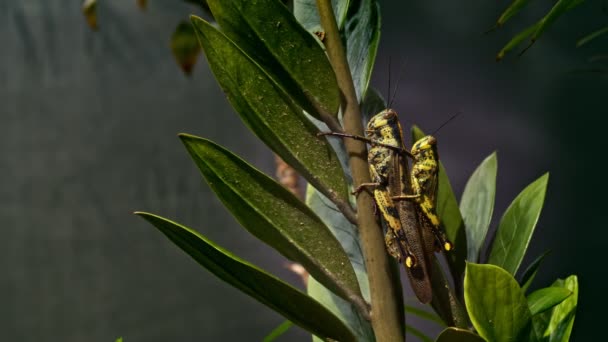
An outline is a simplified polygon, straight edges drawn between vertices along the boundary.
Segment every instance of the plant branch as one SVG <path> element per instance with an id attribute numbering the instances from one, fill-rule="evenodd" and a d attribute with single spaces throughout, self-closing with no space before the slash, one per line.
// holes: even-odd
<path id="1" fill-rule="evenodd" d="M 397 286 L 391 269 L 392 265 L 385 250 L 384 241 L 381 228 L 378 224 L 373 211 L 373 198 L 366 192 L 361 192 L 357 198 L 357 219 L 369 282 L 371 301 L 371 322 L 377 342 L 405 341 L 405 328 L 403 318 L 403 303 L 400 299 L 401 290 Z M 363 135 L 360 109 L 344 49 L 331 5 L 331 0 L 316 0 L 323 28 L 325 32 L 325 43 L 330 61 L 336 75 L 342 98 L 343 120 L 345 131 L 350 134 Z M 367 154 L 366 143 L 351 139 L 346 139 L 344 143 L 349 157 L 349 161 L 355 186 L 371 182 L 366 158 Z"/>

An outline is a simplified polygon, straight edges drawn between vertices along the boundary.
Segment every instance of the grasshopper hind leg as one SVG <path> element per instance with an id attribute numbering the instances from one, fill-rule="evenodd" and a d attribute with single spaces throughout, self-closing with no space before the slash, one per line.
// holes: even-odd
<path id="1" fill-rule="evenodd" d="M 388 229 L 385 235 L 385 242 L 387 251 L 391 256 L 399 261 L 399 263 L 404 263 L 405 266 L 409 268 L 417 266 L 417 259 L 410 250 L 405 240 L 396 236 L 394 231 Z"/>
<path id="2" fill-rule="evenodd" d="M 437 226 L 431 223 L 429 219 L 425 216 L 421 215 L 421 219 L 425 221 L 424 226 L 431 230 L 435 238 L 436 244 L 436 251 L 438 252 L 442 250 L 447 252 L 448 251 L 453 251 L 454 247 L 453 243 L 448 239 L 444 231 Z"/>
<path id="3" fill-rule="evenodd" d="M 454 248 L 453 243 L 449 240 L 447 238 L 445 233 L 441 230 L 440 230 L 433 226 L 433 232 L 435 235 L 437 239 L 441 244 L 441 249 L 445 251 L 452 251 Z"/>

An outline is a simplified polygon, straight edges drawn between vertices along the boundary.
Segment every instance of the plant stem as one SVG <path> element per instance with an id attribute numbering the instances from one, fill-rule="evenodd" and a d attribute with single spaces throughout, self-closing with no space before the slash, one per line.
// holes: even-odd
<path id="1" fill-rule="evenodd" d="M 373 209 L 373 200 L 370 194 L 364 191 L 357 196 L 357 219 L 369 282 L 371 301 L 371 322 L 377 342 L 405 341 L 405 329 L 403 317 L 403 303 L 401 299 L 401 288 L 398 287 L 391 269 L 392 265 L 385 250 L 384 241 L 381 228 L 378 224 Z M 331 0 L 318 0 L 316 1 L 325 35 L 325 43 L 330 61 L 336 75 L 342 98 L 343 121 L 345 132 L 357 135 L 363 135 L 360 109 L 344 49 L 331 5 Z M 366 159 L 367 153 L 366 143 L 352 139 L 345 139 L 344 143 L 349 157 L 350 166 L 355 186 L 370 182 L 369 167 Z"/>

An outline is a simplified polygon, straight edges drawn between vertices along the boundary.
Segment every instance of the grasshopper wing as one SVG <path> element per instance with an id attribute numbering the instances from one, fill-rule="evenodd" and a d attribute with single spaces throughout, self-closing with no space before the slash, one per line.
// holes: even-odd
<path id="1" fill-rule="evenodd" d="M 396 205 L 399 213 L 403 233 L 400 239 L 408 245 L 409 249 L 416 259 L 415 266 L 406 269 L 413 291 L 419 300 L 423 303 L 429 303 L 432 299 L 431 274 L 431 258 L 433 253 L 433 249 L 428 249 L 428 242 L 421 234 L 427 230 L 421 228 L 421 223 L 417 214 L 416 204 L 411 201 L 396 201 Z M 392 196 L 400 196 L 409 191 L 410 187 L 407 161 L 405 157 L 395 152 L 394 160 L 394 164 L 389 175 L 389 190 Z M 433 242 L 432 237 L 429 241 Z"/>

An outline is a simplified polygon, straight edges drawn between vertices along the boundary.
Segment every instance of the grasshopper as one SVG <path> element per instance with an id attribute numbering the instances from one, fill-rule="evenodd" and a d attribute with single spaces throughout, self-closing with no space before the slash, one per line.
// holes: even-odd
<path id="1" fill-rule="evenodd" d="M 375 115 L 369 122 L 366 131 L 366 137 L 334 132 L 319 133 L 322 135 L 330 135 L 350 138 L 367 142 L 371 145 L 368 154 L 372 182 L 359 185 L 355 191 L 355 194 L 366 188 L 372 188 L 376 205 L 387 227 L 385 242 L 388 254 L 404 264 L 414 291 L 420 301 L 424 303 L 430 302 L 432 298 L 432 292 L 430 278 L 431 263 L 433 251 L 433 239 L 429 235 L 429 230 L 419 229 L 421 216 L 417 212 L 417 200 L 420 196 L 412 197 L 414 201 L 400 200 L 405 198 L 404 189 L 410 189 L 406 156 L 410 156 L 416 161 L 416 156 L 404 149 L 402 129 L 396 112 L 391 109 L 386 109 Z"/>
<path id="2" fill-rule="evenodd" d="M 447 238 L 445 234 L 440 227 L 440 221 L 436 212 L 436 199 L 439 167 L 438 162 L 437 141 L 432 135 L 427 135 L 414 143 L 411 151 L 414 161 L 411 173 L 411 187 L 414 194 L 408 194 L 392 197 L 393 200 L 400 200 L 409 199 L 415 202 L 421 223 L 428 229 L 432 231 L 437 241 L 443 250 L 448 251 L 453 250 L 453 245 Z"/>

